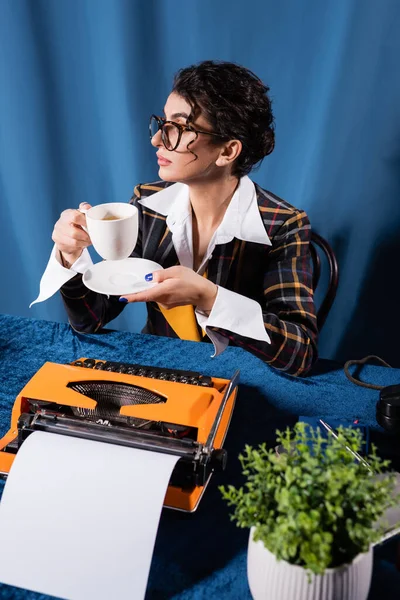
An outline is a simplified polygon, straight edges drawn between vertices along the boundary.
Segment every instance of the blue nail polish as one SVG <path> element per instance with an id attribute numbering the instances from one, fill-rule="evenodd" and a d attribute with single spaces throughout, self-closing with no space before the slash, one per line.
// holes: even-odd
<path id="1" fill-rule="evenodd" d="M 145 280 L 148 281 L 152 281 L 153 279 L 153 274 L 151 273 L 145 275 Z"/>
<path id="2" fill-rule="evenodd" d="M 121 296 L 118 300 L 120 300 L 118 301 L 125 304 L 129 302 L 128 301 L 126 298 L 122 297 Z"/>

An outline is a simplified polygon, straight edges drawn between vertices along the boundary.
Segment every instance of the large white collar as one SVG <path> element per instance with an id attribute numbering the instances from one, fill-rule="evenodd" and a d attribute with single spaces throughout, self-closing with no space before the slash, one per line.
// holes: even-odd
<path id="1" fill-rule="evenodd" d="M 216 244 L 224 244 L 229 242 L 234 238 L 250 242 L 272 245 L 264 226 L 257 203 L 257 196 L 254 184 L 249 177 L 245 176 L 240 179 L 239 185 L 227 209 L 223 219 L 216 232 Z M 191 215 L 189 197 L 189 187 L 182 183 L 176 183 L 139 201 L 141 205 L 167 217 L 166 221 L 169 228 L 173 233 L 175 228 L 181 228 Z"/>

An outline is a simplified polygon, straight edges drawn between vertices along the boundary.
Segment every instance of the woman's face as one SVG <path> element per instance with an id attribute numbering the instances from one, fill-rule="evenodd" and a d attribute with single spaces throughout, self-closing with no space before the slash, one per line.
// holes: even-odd
<path id="1" fill-rule="evenodd" d="M 160 178 L 167 181 L 191 183 L 214 179 L 221 176 L 223 170 L 216 163 L 220 155 L 223 144 L 217 146 L 210 136 L 190 131 L 183 131 L 178 147 L 173 152 L 166 149 L 161 138 L 161 131 L 158 131 L 151 140 L 152 145 L 157 148 L 157 155 Z M 187 125 L 187 119 L 191 112 L 191 107 L 185 99 L 173 91 L 168 98 L 164 108 L 165 118 L 183 126 Z M 212 128 L 206 119 L 200 114 L 190 125 L 195 129 L 212 133 Z"/>

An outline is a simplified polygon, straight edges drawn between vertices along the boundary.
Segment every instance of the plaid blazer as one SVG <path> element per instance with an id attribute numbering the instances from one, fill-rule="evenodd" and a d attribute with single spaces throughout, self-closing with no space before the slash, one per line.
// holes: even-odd
<path id="1" fill-rule="evenodd" d="M 275 368 L 293 375 L 305 375 L 316 359 L 317 325 L 313 298 L 311 258 L 309 248 L 311 228 L 306 213 L 293 207 L 273 194 L 264 190 L 255 184 L 260 214 L 272 246 L 235 239 L 228 243 L 216 246 L 207 267 L 207 277 L 216 284 L 255 300 L 261 305 L 265 328 L 271 340 L 271 344 L 244 337 L 223 329 L 217 329 L 218 333 L 228 338 L 230 343 L 244 348 Z M 173 184 L 161 181 L 156 183 L 137 185 L 130 201 L 139 210 L 139 232 L 138 241 L 132 256 L 153 260 L 166 268 L 179 264 L 172 240 L 172 235 L 166 224 L 166 217 L 142 206 L 138 201 Z M 81 275 L 77 275 L 60 288 L 71 326 L 77 331 L 83 333 L 93 333 L 118 316 L 125 306 L 118 301 L 118 297 L 108 297 L 88 290 L 83 284 Z M 170 337 L 178 337 L 155 303 L 147 303 L 148 319 L 143 332 Z"/>

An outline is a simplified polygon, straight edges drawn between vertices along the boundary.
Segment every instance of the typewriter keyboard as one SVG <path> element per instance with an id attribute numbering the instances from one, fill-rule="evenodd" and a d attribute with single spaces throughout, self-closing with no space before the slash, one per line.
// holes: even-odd
<path id="1" fill-rule="evenodd" d="M 117 362 L 97 360 L 88 358 L 83 358 L 70 363 L 71 365 L 88 369 L 93 369 L 105 371 L 145 377 L 200 386 L 207 387 L 213 387 L 213 382 L 211 377 L 202 375 L 196 372 L 138 365 L 139 364 L 132 364 Z"/>

